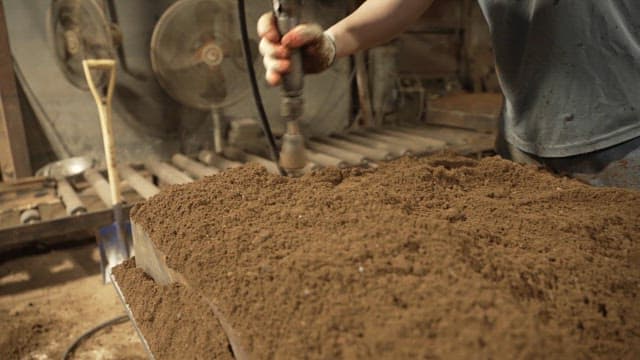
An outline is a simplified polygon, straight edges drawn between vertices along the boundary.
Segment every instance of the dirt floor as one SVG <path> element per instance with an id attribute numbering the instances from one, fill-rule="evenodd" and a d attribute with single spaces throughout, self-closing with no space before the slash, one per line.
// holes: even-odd
<path id="1" fill-rule="evenodd" d="M 237 349 L 255 358 L 381 358 L 388 359 L 443 358 L 597 358 L 634 359 L 640 357 L 640 192 L 592 188 L 531 166 L 521 166 L 492 157 L 481 161 L 445 156 L 415 160 L 406 158 L 386 164 L 374 171 L 328 169 L 296 180 L 274 176 L 255 166 L 244 167 L 188 185 L 172 187 L 134 210 L 134 219 L 145 228 L 161 252 L 167 255 L 167 264 L 185 278 L 184 283 L 160 288 L 130 263 L 117 274 L 140 326 L 159 359 L 172 358 L 179 347 L 184 357 L 231 357 L 213 311 L 220 311 L 217 318 L 230 325 Z M 172 333 L 176 343 L 168 343 Z"/>
<path id="2" fill-rule="evenodd" d="M 90 328 L 106 320 L 124 314 L 124 309 L 111 285 L 103 285 L 99 270 L 98 255 L 95 244 L 85 244 L 81 246 L 53 251 L 42 254 L 0 260 L 0 359 L 61 359 L 62 354 L 75 338 Z M 131 324 L 127 322 L 101 331 L 79 346 L 72 359 L 147 359 L 139 339 Z"/>

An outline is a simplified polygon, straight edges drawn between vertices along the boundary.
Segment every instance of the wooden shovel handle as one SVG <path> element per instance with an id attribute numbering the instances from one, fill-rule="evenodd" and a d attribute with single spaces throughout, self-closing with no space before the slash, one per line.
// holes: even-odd
<path id="1" fill-rule="evenodd" d="M 120 182 L 117 167 L 115 152 L 115 147 L 112 124 L 112 113 L 111 104 L 115 86 L 116 74 L 116 64 L 115 60 L 109 59 L 92 59 L 83 61 L 83 67 L 89 88 L 96 102 L 98 109 L 104 145 L 106 162 L 113 205 L 120 204 L 121 200 Z M 106 92 L 102 93 L 97 87 L 91 73 L 94 70 L 102 70 L 107 74 L 108 78 Z"/>

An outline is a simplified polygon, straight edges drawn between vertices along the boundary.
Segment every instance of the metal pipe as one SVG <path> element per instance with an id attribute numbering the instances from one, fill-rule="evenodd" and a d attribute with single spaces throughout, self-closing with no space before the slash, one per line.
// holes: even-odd
<path id="1" fill-rule="evenodd" d="M 368 159 L 364 156 L 360 154 L 347 150 L 315 141 L 308 141 L 307 145 L 309 149 L 322 153 L 341 159 L 351 165 L 364 165 L 368 163 Z"/>
<path id="2" fill-rule="evenodd" d="M 160 190 L 153 183 L 142 176 L 129 166 L 127 165 L 119 165 L 118 169 L 123 178 L 127 181 L 132 188 L 145 199 L 148 199 L 153 196 L 157 194 Z"/>
<path id="3" fill-rule="evenodd" d="M 215 168 L 206 166 L 203 164 L 195 161 L 182 154 L 174 154 L 171 160 L 173 164 L 186 171 L 190 174 L 194 176 L 199 179 L 204 177 L 218 174 L 221 171 Z"/>
<path id="4" fill-rule="evenodd" d="M 113 204 L 111 194 L 109 183 L 105 179 L 96 169 L 89 169 L 84 172 L 84 177 L 91 186 L 96 192 L 98 196 L 107 207 L 112 207 Z"/>
<path id="5" fill-rule="evenodd" d="M 198 155 L 198 160 L 207 165 L 217 168 L 225 170 L 227 169 L 234 168 L 242 166 L 242 164 L 238 162 L 227 159 L 213 152 L 206 150 L 202 150 Z"/>
<path id="6" fill-rule="evenodd" d="M 162 182 L 173 185 L 178 184 L 183 184 L 193 182 L 193 179 L 186 174 L 180 171 L 174 167 L 170 165 L 154 159 L 144 162 L 145 167 L 161 180 Z"/>
<path id="7" fill-rule="evenodd" d="M 243 156 L 247 163 L 257 163 L 261 165 L 266 168 L 267 171 L 272 174 L 280 175 L 280 170 L 278 166 L 275 162 L 269 160 L 256 155 L 251 154 L 247 153 L 244 153 Z"/>
<path id="8" fill-rule="evenodd" d="M 87 212 L 86 208 L 74 190 L 65 178 L 61 178 L 57 180 L 57 193 L 63 203 L 65 207 L 66 213 L 70 216 L 78 215 L 83 214 Z"/>
<path id="9" fill-rule="evenodd" d="M 346 162 L 336 157 L 321 153 L 316 152 L 311 150 L 307 150 L 307 158 L 312 162 L 325 167 L 331 167 L 344 168 L 348 166 Z"/>
<path id="10" fill-rule="evenodd" d="M 212 125 L 214 134 L 213 133 L 214 145 L 214 151 L 218 154 L 222 154 L 224 149 L 225 143 L 223 133 L 224 132 L 223 127 L 223 121 L 221 111 L 220 109 L 214 109 L 211 111 L 211 115 L 213 123 Z"/>
<path id="11" fill-rule="evenodd" d="M 425 144 L 434 148 L 444 148 L 447 144 L 445 141 L 437 139 L 424 137 L 414 134 L 410 134 L 403 132 L 393 130 L 383 129 L 376 129 L 377 132 L 387 135 L 415 141 L 421 142 Z"/>
<path id="12" fill-rule="evenodd" d="M 358 134 L 353 134 L 342 134 L 334 135 L 347 141 L 358 143 L 363 145 L 380 149 L 388 151 L 396 157 L 407 155 L 411 155 L 411 151 L 408 147 L 394 143 L 384 142 L 375 139 L 369 138 L 364 137 Z"/>
<path id="13" fill-rule="evenodd" d="M 450 144 L 453 144 L 461 140 L 460 133 L 469 134 L 469 133 L 478 134 L 472 130 L 454 129 L 447 129 L 443 127 L 439 126 L 425 125 L 417 127 L 409 127 L 405 126 L 397 127 L 392 128 L 392 130 L 425 138 L 430 139 L 436 139 L 445 141 Z M 443 136 L 442 130 L 444 129 L 449 136 Z M 451 136 L 451 132 L 455 133 Z M 437 133 L 432 132 L 437 130 Z"/>
<path id="14" fill-rule="evenodd" d="M 331 138 L 330 137 L 317 139 L 324 143 L 351 151 L 361 154 L 369 159 L 380 161 L 384 161 L 392 159 L 394 157 L 387 151 L 383 150 L 369 147 L 359 144 L 335 138 Z"/>
<path id="15" fill-rule="evenodd" d="M 402 146 L 407 148 L 411 153 L 418 154 L 424 152 L 426 147 L 422 144 L 414 141 L 410 141 L 377 133 L 371 132 L 358 132 L 357 135 L 365 138 L 374 140 L 398 146 Z"/>

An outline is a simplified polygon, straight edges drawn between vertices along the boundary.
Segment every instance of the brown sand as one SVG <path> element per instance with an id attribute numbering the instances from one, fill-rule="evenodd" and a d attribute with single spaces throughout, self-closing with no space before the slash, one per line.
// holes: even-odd
<path id="1" fill-rule="evenodd" d="M 131 310 L 135 315 L 136 324 L 144 334 L 153 332 L 154 336 L 145 338 L 157 359 L 179 359 L 183 358 L 198 359 L 233 359 L 232 354 L 228 348 L 226 337 L 219 326 L 213 313 L 199 294 L 179 284 L 175 284 L 168 286 L 159 286 L 140 269 L 135 268 L 135 261 L 131 259 L 113 271 L 124 294 L 125 298 L 137 300 L 128 302 Z"/>
<path id="2" fill-rule="evenodd" d="M 402 159 L 383 165 L 377 171 L 328 169 L 296 180 L 274 176 L 255 166 L 244 167 L 188 185 L 172 187 L 134 209 L 134 220 L 143 225 L 160 250 L 168 255 L 168 265 L 183 275 L 194 290 L 214 303 L 242 336 L 244 348 L 255 358 L 388 358 L 637 358 L 640 354 L 640 192 L 590 187 L 569 179 L 556 177 L 535 167 L 517 165 L 494 157 L 479 161 L 442 155 L 436 158 Z M 141 318 L 162 318 L 180 311 L 181 289 L 153 289 L 127 300 L 136 303 L 167 301 L 167 307 L 134 306 L 134 313 Z M 161 343 L 169 330 L 177 334 L 193 330 L 192 323 L 170 330 L 166 322 L 144 332 L 150 342 Z M 187 354 L 199 354 L 210 343 L 193 341 Z M 155 348 L 159 355 L 170 354 L 171 342 Z M 183 309 L 183 316 L 211 319 L 211 313 L 185 314 Z M 161 300 L 153 299 L 157 291 L 163 292 Z M 218 344 L 220 337 L 212 334 L 213 344 Z"/>

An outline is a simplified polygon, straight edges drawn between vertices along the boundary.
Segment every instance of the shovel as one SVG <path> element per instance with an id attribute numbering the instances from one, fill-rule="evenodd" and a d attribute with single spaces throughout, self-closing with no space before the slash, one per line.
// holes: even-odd
<path id="1" fill-rule="evenodd" d="M 111 105 L 115 85 L 116 67 L 115 60 L 107 59 L 93 60 L 83 60 L 83 67 L 89 88 L 97 104 L 103 139 L 111 196 L 111 205 L 113 209 L 114 223 L 99 229 L 97 238 L 99 247 L 103 272 L 103 279 L 105 283 L 109 282 L 112 268 L 129 258 L 128 224 L 125 220 L 123 212 L 123 202 L 121 198 L 120 185 L 115 154 L 115 148 L 112 125 L 112 116 Z M 103 72 L 107 74 L 108 82 L 105 89 L 97 89 L 92 73 Z"/>

